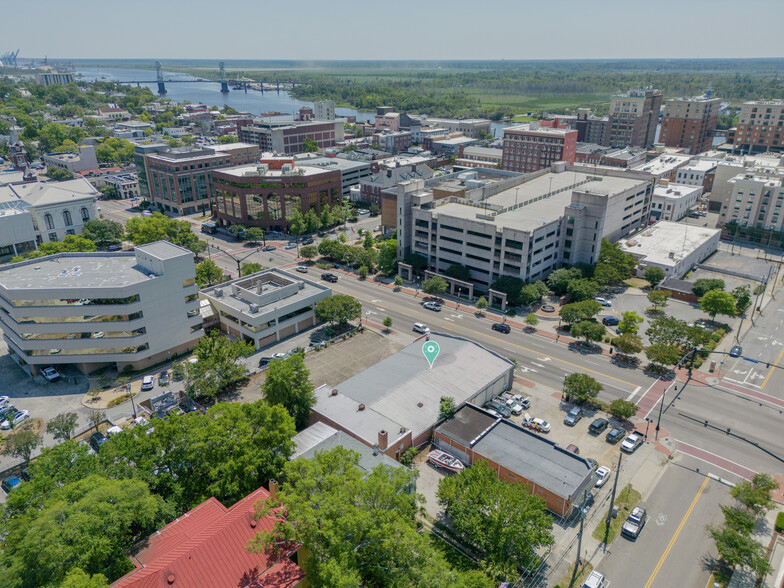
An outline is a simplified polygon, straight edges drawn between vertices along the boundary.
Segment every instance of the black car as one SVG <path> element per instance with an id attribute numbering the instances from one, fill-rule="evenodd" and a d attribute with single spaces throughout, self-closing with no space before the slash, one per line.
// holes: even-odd
<path id="1" fill-rule="evenodd" d="M 741 356 L 742 352 L 742 347 L 739 345 L 735 345 L 737 346 L 733 346 L 729 353 L 729 357 L 737 358 Z"/>
<path id="2" fill-rule="evenodd" d="M 608 427 L 609 423 L 607 419 L 602 418 L 598 418 L 589 425 L 588 430 L 591 434 L 597 435 L 603 431 Z"/>
<path id="3" fill-rule="evenodd" d="M 302 242 L 303 245 L 308 245 L 314 243 L 314 239 L 311 237 L 304 239 Z"/>
<path id="4" fill-rule="evenodd" d="M 606 441 L 612 444 L 614 444 L 623 439 L 626 433 L 623 429 L 617 428 L 613 428 L 607 433 L 606 437 Z"/>
<path id="5" fill-rule="evenodd" d="M 326 273 L 321 275 L 321 279 L 332 283 L 336 283 L 338 281 L 338 277 L 335 275 L 331 273 Z"/>
<path id="6" fill-rule="evenodd" d="M 107 437 L 99 432 L 97 432 L 92 434 L 89 440 L 90 445 L 96 452 L 100 452 L 100 447 L 107 441 Z"/>
<path id="7" fill-rule="evenodd" d="M 271 357 L 261 357 L 259 360 L 259 368 L 266 369 L 269 365 L 269 364 L 272 359 Z"/>
<path id="8" fill-rule="evenodd" d="M 510 334 L 511 330 L 510 326 L 504 323 L 495 323 L 491 326 L 493 330 L 506 334 Z"/>
<path id="9" fill-rule="evenodd" d="M 607 326 L 614 326 L 618 325 L 620 321 L 617 317 L 611 317 L 610 316 L 602 318 L 602 323 Z"/>

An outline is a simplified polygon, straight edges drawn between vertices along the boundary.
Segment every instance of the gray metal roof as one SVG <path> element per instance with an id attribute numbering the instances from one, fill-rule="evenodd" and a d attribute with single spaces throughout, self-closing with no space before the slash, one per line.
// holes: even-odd
<path id="1" fill-rule="evenodd" d="M 485 411 L 479 409 L 469 404 L 460 410 L 450 419 L 437 428 L 438 432 L 444 435 L 466 447 L 470 447 L 473 442 L 495 424 L 498 419 Z"/>

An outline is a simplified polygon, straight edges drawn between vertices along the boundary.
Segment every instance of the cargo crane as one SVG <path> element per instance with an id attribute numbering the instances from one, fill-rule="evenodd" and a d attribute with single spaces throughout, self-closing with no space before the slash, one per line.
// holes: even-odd
<path id="1" fill-rule="evenodd" d="M 18 48 L 15 52 L 11 51 L 4 54 L 0 56 L 0 65 L 8 67 L 18 67 L 17 58 L 20 50 Z"/>

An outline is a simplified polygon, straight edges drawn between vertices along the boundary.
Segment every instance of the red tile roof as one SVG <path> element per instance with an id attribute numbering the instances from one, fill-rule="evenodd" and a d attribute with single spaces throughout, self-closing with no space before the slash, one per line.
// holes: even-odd
<path id="1" fill-rule="evenodd" d="M 150 536 L 135 555 L 136 569 L 114 582 L 111 587 L 134 588 L 224 588 L 291 588 L 298 585 L 306 574 L 287 555 L 296 550 L 296 546 L 276 559 L 264 553 L 251 553 L 245 549 L 246 543 L 260 531 L 271 531 L 274 521 L 270 516 L 254 522 L 254 505 L 269 496 L 265 489 L 261 488 L 227 509 L 216 498 L 211 498 Z"/>

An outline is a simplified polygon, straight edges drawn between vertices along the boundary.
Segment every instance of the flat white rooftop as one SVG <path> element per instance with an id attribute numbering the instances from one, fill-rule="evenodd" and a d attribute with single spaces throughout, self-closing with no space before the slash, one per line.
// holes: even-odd
<path id="1" fill-rule="evenodd" d="M 633 168 L 634 170 L 649 173 L 655 175 L 659 175 L 670 171 L 688 162 L 693 157 L 689 155 L 673 154 L 669 154 L 669 153 L 656 158 L 641 166 Z"/>
<path id="2" fill-rule="evenodd" d="M 654 197 L 663 198 L 670 200 L 678 200 L 691 197 L 696 192 L 700 192 L 703 186 L 695 186 L 671 183 L 668 185 L 657 184 L 654 188 Z"/>
<path id="3" fill-rule="evenodd" d="M 666 221 L 660 221 L 630 238 L 618 241 L 623 250 L 638 256 L 643 256 L 646 262 L 652 263 L 663 266 L 674 266 L 719 234 L 721 230 Z"/>

